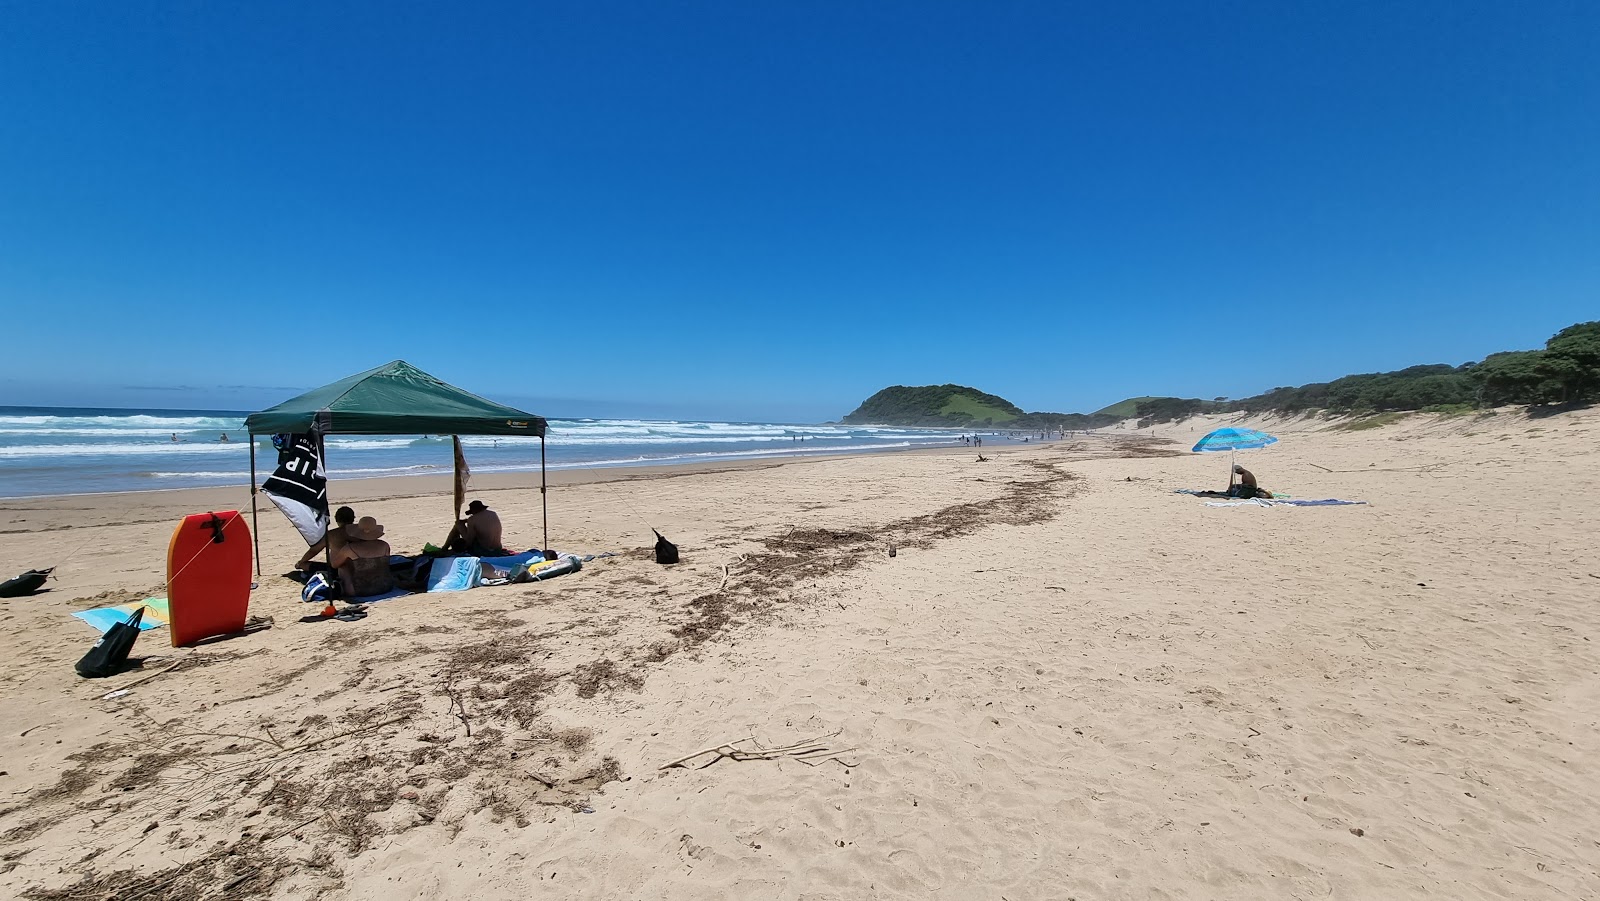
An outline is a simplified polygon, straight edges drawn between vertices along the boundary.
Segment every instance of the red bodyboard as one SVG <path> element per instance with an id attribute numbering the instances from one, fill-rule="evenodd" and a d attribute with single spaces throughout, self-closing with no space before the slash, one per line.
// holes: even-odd
<path id="1" fill-rule="evenodd" d="M 169 628 L 173 647 L 186 645 L 211 637 L 241 632 L 246 622 L 251 583 L 252 546 L 248 525 L 235 510 L 188 515 L 180 524 L 171 537 L 167 561 Z"/>

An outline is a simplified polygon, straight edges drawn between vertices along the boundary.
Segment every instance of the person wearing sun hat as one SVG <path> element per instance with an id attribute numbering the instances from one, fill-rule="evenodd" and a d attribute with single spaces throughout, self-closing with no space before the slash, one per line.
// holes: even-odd
<path id="1" fill-rule="evenodd" d="M 347 541 L 333 556 L 330 562 L 339 573 L 345 597 L 366 597 L 391 591 L 396 585 L 389 568 L 390 546 L 383 538 L 385 528 L 370 516 L 366 516 L 345 528 Z"/>
<path id="2" fill-rule="evenodd" d="M 454 526 L 444 545 L 445 550 L 472 556 L 487 557 L 506 556 L 507 552 L 502 545 L 503 527 L 500 518 L 480 500 L 472 500 L 466 510 L 466 516 Z"/>

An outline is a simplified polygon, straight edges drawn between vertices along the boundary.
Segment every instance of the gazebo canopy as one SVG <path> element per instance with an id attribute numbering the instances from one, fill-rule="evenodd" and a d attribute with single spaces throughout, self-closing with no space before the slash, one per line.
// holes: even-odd
<path id="1" fill-rule="evenodd" d="M 448 384 L 408 364 L 398 360 L 310 391 L 246 418 L 246 428 L 251 434 L 294 433 L 393 435 L 397 434 L 546 435 L 545 418 L 484 399 Z"/>

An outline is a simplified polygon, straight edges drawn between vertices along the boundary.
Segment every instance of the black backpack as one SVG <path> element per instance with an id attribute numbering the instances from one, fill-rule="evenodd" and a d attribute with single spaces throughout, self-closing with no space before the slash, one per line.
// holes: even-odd
<path id="1" fill-rule="evenodd" d="M 51 568 L 44 570 L 30 570 L 15 578 L 0 583 L 0 597 L 20 597 L 30 595 L 42 588 L 51 572 Z"/>
<path id="2" fill-rule="evenodd" d="M 145 608 L 141 606 L 126 622 L 119 622 L 110 627 L 83 658 L 74 667 L 80 676 L 87 678 L 100 678 L 114 675 L 122 671 L 140 631 L 140 625 Z"/>
<path id="3" fill-rule="evenodd" d="M 679 554 L 678 547 L 663 536 L 657 531 L 653 530 L 658 540 L 655 545 L 655 561 L 659 564 L 675 564 L 679 562 Z"/>

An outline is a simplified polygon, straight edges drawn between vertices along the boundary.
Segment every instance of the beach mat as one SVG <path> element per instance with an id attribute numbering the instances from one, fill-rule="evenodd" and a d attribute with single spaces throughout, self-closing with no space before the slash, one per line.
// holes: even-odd
<path id="1" fill-rule="evenodd" d="M 148 598 L 141 601 L 132 602 L 75 612 L 71 615 L 81 620 L 102 634 L 114 624 L 128 622 L 135 611 L 142 607 L 147 608 L 139 625 L 141 632 L 167 625 L 170 614 L 167 598 Z"/>
<path id="2" fill-rule="evenodd" d="M 1356 501 L 1331 498 L 1327 499 L 1258 499 L 1223 501 L 1208 501 L 1204 506 L 1215 507 L 1257 506 L 1264 507 L 1289 506 L 1306 507 L 1357 505 L 1366 505 L 1367 501 Z"/>

